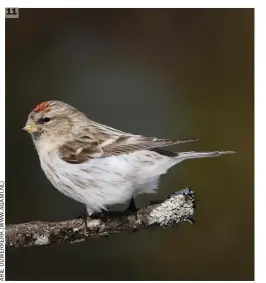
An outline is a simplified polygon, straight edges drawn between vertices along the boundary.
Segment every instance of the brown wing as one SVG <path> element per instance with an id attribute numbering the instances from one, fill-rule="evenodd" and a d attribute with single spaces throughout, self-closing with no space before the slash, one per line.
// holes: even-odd
<path id="1" fill-rule="evenodd" d="M 67 142 L 67 143 L 60 147 L 58 152 L 61 159 L 69 163 L 75 164 L 79 164 L 87 161 L 90 158 L 95 157 L 97 157 L 92 155 L 94 154 L 95 156 L 96 152 L 95 145 L 87 143 L 86 144 L 82 142 L 78 141 L 70 141 L 72 142 Z"/>
<path id="2" fill-rule="evenodd" d="M 131 153 L 135 151 L 152 149 L 161 148 L 166 146 L 188 142 L 197 141 L 194 139 L 168 140 L 169 139 L 159 139 L 151 137 L 147 137 L 134 135 L 121 134 L 100 141 L 90 140 L 85 141 L 83 140 L 74 140 L 65 144 L 59 148 L 59 153 L 60 157 L 66 162 L 75 164 L 84 162 L 91 158 L 99 158 L 118 155 Z"/>

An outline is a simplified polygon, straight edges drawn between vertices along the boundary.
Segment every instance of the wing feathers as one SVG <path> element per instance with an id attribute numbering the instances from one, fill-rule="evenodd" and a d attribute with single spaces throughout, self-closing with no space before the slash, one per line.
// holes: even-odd
<path id="1" fill-rule="evenodd" d="M 159 139 L 152 137 L 147 137 L 136 135 L 128 135 L 124 134 L 116 137 L 110 137 L 107 139 L 99 141 L 96 145 L 95 140 L 91 140 L 91 142 L 80 140 L 74 140 L 65 144 L 59 148 L 59 156 L 65 161 L 69 163 L 74 163 L 74 164 L 86 162 L 89 158 L 97 158 L 125 154 L 140 150 L 161 148 L 166 146 L 188 142 L 196 141 L 196 139 L 185 139 L 175 140 L 163 139 Z"/>
<path id="2" fill-rule="evenodd" d="M 194 141 L 196 140 L 191 139 L 175 140 L 159 139 L 151 137 L 135 136 L 131 136 L 127 137 L 125 136 L 121 136 L 116 139 L 116 140 L 109 143 L 107 144 L 109 145 L 103 146 L 99 145 L 103 150 L 103 157 L 112 155 L 116 155 L 126 153 L 128 153 L 139 150 L 149 149 L 168 146 L 171 145 Z"/>
<path id="3" fill-rule="evenodd" d="M 80 133 L 75 133 L 75 139 L 66 143 L 59 148 L 58 154 L 63 160 L 69 163 L 82 163 L 91 158 L 97 158 L 125 154 L 140 150 L 161 148 L 166 146 L 188 142 L 196 141 L 196 139 L 182 139 L 178 140 L 160 139 L 153 137 L 148 137 L 126 133 L 104 125 L 94 122 L 85 126 L 87 127 L 82 129 L 81 128 Z"/>

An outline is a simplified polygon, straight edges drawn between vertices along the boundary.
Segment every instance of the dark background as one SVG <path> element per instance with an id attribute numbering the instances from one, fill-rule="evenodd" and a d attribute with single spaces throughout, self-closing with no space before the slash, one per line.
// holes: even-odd
<path id="1" fill-rule="evenodd" d="M 6 220 L 8 224 L 35 220 L 52 221 L 71 219 L 83 209 L 82 205 L 62 195 L 48 182 L 40 168 L 37 154 L 33 146 L 30 136 L 20 130 L 27 120 L 27 115 L 39 102 L 52 99 L 63 100 L 83 111 L 94 120 L 125 131 L 166 138 L 195 137 L 200 139 L 198 143 L 178 146 L 174 150 L 235 150 L 238 154 L 211 159 L 188 160 L 170 171 L 162 180 L 157 198 L 161 198 L 190 184 L 199 200 L 196 212 L 196 225 L 182 224 L 179 228 L 167 229 L 156 229 L 151 232 L 123 233 L 107 239 L 90 240 L 80 244 L 14 249 L 7 250 L 7 280 L 200 280 L 254 280 L 254 251 L 253 142 L 253 79 L 254 9 L 20 9 L 19 19 L 6 19 L 6 147 L 7 197 Z"/>

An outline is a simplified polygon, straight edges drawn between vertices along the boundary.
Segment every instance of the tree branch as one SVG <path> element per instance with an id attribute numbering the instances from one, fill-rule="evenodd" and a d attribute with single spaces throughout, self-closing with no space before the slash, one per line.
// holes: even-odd
<path id="1" fill-rule="evenodd" d="M 41 221 L 18 224 L 6 225 L 6 246 L 11 247 L 23 247 L 43 245 L 48 245 L 66 242 L 69 243 L 74 243 L 86 240 L 86 239 L 104 236 L 108 236 L 117 233 L 130 230 L 133 231 L 154 226 L 168 227 L 176 225 L 184 221 L 193 222 L 193 216 L 195 205 L 194 193 L 188 187 L 169 196 L 165 201 L 158 203 L 149 205 L 137 211 L 137 217 L 134 215 L 121 215 L 114 216 L 107 214 L 99 218 L 93 219 L 87 218 L 87 229 L 84 220 L 78 219 L 60 222 L 41 222 Z"/>

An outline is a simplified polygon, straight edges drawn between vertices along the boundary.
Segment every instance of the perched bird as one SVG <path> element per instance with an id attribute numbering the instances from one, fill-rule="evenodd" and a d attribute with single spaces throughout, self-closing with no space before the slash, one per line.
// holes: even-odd
<path id="1" fill-rule="evenodd" d="M 27 122 L 23 129 L 30 133 L 38 153 L 42 169 L 49 180 L 59 191 L 73 199 L 86 205 L 88 215 L 106 210 L 112 205 L 132 201 L 136 195 L 144 193 L 153 193 L 158 187 L 159 176 L 166 173 L 169 168 L 187 159 L 207 157 L 214 157 L 234 152 L 230 151 L 196 152 L 172 152 L 162 149 L 166 146 L 195 141 L 191 139 L 170 140 L 131 134 L 94 122 L 75 108 L 65 103 L 58 101 L 41 102 L 29 115 Z"/>

